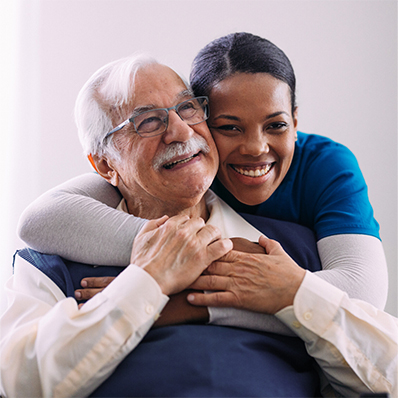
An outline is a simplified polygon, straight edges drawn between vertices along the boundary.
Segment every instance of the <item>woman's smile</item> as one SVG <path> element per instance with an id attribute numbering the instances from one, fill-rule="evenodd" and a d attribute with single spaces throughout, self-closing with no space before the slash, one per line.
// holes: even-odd
<path id="1" fill-rule="evenodd" d="M 241 202 L 251 205 L 257 205 L 267 200 L 279 186 L 289 169 L 293 158 L 297 128 L 296 112 L 292 115 L 291 97 L 289 86 L 284 82 L 265 73 L 250 74 L 246 73 L 239 73 L 229 77 L 214 86 L 210 94 L 210 111 L 209 126 L 218 149 L 220 160 L 218 178 L 229 191 Z"/>

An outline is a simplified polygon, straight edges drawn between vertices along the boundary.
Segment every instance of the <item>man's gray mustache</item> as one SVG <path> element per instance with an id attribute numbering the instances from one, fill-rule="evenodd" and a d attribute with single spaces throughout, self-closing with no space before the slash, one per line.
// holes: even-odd
<path id="1" fill-rule="evenodd" d="M 176 142 L 169 145 L 166 148 L 163 152 L 156 155 L 153 161 L 153 165 L 156 170 L 160 169 L 164 165 L 171 162 L 173 158 L 179 156 L 188 155 L 187 156 L 200 151 L 206 154 L 210 152 L 210 148 L 206 141 L 203 137 L 195 137 L 186 142 Z"/>

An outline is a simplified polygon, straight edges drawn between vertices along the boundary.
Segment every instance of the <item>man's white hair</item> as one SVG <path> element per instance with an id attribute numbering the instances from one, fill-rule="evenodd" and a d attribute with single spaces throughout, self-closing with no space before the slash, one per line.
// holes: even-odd
<path id="1" fill-rule="evenodd" d="M 111 115 L 120 113 L 123 108 L 134 98 L 134 82 L 137 71 L 144 66 L 158 63 L 155 59 L 147 55 L 141 54 L 137 54 L 110 63 L 104 66 L 92 75 L 79 92 L 75 106 L 75 120 L 78 130 L 79 138 L 86 155 L 93 154 L 100 156 L 106 153 L 112 157 L 118 159 L 119 155 L 113 144 L 111 138 L 104 144 L 104 138 L 108 132 L 113 129 Z"/>

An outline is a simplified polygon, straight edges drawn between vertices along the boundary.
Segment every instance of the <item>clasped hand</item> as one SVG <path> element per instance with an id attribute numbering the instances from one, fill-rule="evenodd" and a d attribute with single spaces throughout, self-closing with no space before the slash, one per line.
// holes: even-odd
<path id="1" fill-rule="evenodd" d="M 261 236 L 257 245 L 245 239 L 239 238 L 233 238 L 234 249 L 219 260 L 212 263 L 207 269 L 204 274 L 196 280 L 191 287 L 193 289 L 213 291 L 209 293 L 190 293 L 187 298 L 191 304 L 200 306 L 217 307 L 234 307 L 263 313 L 274 314 L 285 307 L 293 304 L 293 300 L 305 274 L 305 270 L 298 266 L 283 249 L 278 242 Z"/>
<path id="2" fill-rule="evenodd" d="M 292 303 L 306 271 L 297 265 L 276 241 L 261 236 L 258 244 L 242 238 L 220 239 L 219 231 L 213 227 L 205 225 L 202 219 L 190 219 L 185 216 L 177 216 L 169 219 L 166 217 L 148 222 L 137 237 L 132 250 L 131 262 L 142 267 L 154 277 L 160 285 L 164 293 L 170 295 L 180 292 L 188 287 L 199 292 L 190 292 L 187 298 L 188 302 L 197 307 L 234 307 L 263 313 L 274 314 Z M 84 299 L 88 299 L 105 288 L 114 278 L 108 277 L 100 278 L 84 278 L 81 285 L 86 288 L 77 291 Z"/>
<path id="3" fill-rule="evenodd" d="M 220 258 L 232 249 L 232 243 L 230 239 L 222 239 L 219 229 L 211 225 L 206 225 L 202 218 L 190 218 L 185 215 L 179 215 L 170 218 L 166 216 L 159 219 L 148 221 L 134 240 L 131 256 L 131 263 L 142 268 L 156 280 L 164 294 L 171 295 L 182 291 L 195 281 L 212 262 Z M 113 281 L 114 277 L 100 277 L 96 278 L 84 278 L 81 282 L 83 289 L 78 289 L 75 293 L 78 300 L 87 300 L 104 289 L 107 285 Z"/>

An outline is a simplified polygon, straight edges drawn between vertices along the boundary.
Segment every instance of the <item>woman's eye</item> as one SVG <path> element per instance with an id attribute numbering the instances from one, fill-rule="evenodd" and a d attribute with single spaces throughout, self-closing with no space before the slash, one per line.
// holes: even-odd
<path id="1" fill-rule="evenodd" d="M 288 124 L 284 122 L 276 122 L 274 123 L 273 123 L 268 126 L 267 125 L 267 130 L 271 130 L 272 132 L 276 132 L 276 133 L 285 131 L 288 127 Z"/>
<path id="2" fill-rule="evenodd" d="M 218 131 L 223 134 L 236 134 L 240 133 L 241 130 L 236 126 L 234 125 L 222 125 L 220 126 L 209 126 L 210 129 L 214 129 Z"/>

